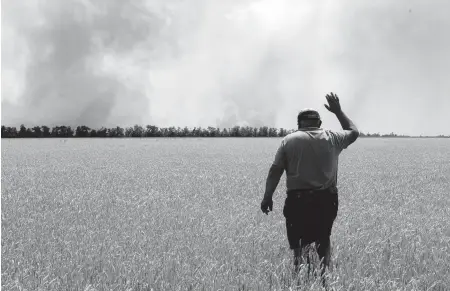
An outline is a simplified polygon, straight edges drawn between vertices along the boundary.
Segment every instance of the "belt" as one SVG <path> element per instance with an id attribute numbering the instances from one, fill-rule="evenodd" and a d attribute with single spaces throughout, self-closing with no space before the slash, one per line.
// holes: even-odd
<path id="1" fill-rule="evenodd" d="M 337 194 L 337 187 L 331 186 L 333 187 L 331 187 L 324 189 L 298 189 L 288 190 L 287 193 L 288 196 L 299 196 L 317 194 L 322 193 Z"/>

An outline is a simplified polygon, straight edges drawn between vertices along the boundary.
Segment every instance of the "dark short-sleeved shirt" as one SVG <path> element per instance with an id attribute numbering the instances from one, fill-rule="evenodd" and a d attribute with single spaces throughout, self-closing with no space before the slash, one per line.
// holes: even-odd
<path id="1" fill-rule="evenodd" d="M 286 172 L 286 176 L 287 190 L 322 189 L 337 185 L 338 158 L 343 149 L 346 149 L 352 142 L 351 131 L 346 130 L 338 131 L 334 131 L 317 128 L 307 128 L 299 130 L 284 137 L 277 151 L 273 164 L 277 165 L 284 168 Z"/>

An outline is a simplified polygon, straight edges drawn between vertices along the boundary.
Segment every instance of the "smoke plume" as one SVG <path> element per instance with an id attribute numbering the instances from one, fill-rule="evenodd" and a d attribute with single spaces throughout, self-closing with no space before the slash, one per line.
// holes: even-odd
<path id="1" fill-rule="evenodd" d="M 292 128 L 296 127 L 296 114 L 301 108 L 312 107 L 319 109 L 326 127 L 339 128 L 337 121 L 323 106 L 325 94 L 332 91 L 339 95 L 344 109 L 363 131 L 414 134 L 448 134 L 450 99 L 449 67 L 450 63 L 450 19 L 445 11 L 450 11 L 450 2 L 437 0 L 364 1 L 250 0 L 245 1 L 169 0 L 11 0 L 2 2 L 2 125 L 50 125 L 127 126 L 135 124 L 154 124 L 160 126 L 210 126 L 229 127 L 234 125 L 269 126 Z"/>

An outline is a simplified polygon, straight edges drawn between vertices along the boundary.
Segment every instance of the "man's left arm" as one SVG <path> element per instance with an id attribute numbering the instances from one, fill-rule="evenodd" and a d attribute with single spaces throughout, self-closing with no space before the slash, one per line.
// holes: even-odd
<path id="1" fill-rule="evenodd" d="M 278 165 L 274 164 L 273 164 L 270 169 L 266 181 L 266 188 L 264 196 L 264 199 L 267 199 L 272 200 L 272 198 L 277 186 L 284 171 L 284 168 Z"/>

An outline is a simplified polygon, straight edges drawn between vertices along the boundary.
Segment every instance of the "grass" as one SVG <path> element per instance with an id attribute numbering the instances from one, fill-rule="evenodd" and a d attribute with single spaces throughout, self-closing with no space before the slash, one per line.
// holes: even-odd
<path id="1" fill-rule="evenodd" d="M 285 195 L 284 176 L 274 196 L 274 211 L 267 217 L 260 212 L 259 206 L 264 190 L 265 179 L 280 139 L 249 139 L 140 139 L 98 140 L 94 139 L 48 140 L 2 140 L 1 241 L 1 268 L 2 290 L 320 290 L 319 281 L 307 280 L 302 272 L 296 279 L 292 275 L 292 255 L 288 247 L 282 211 Z M 450 290 L 450 141 L 433 139 L 360 139 L 341 155 L 339 176 L 340 206 L 332 237 L 333 266 L 328 279 L 333 290 Z"/>

